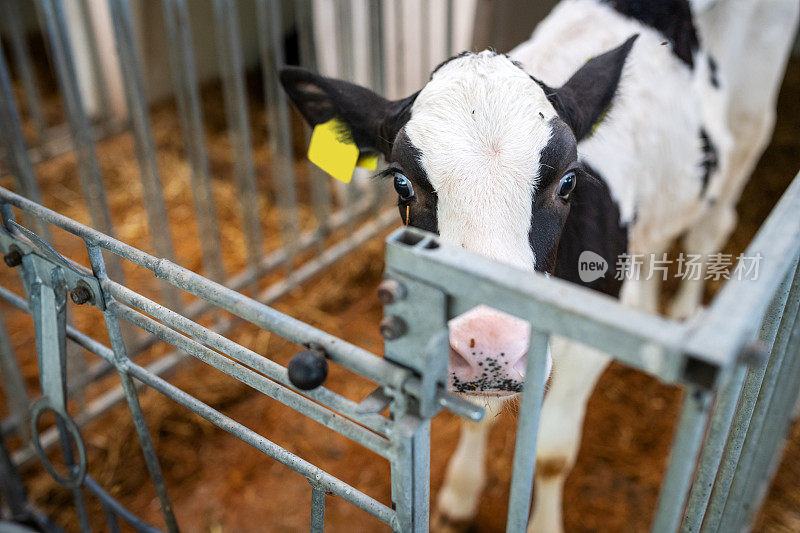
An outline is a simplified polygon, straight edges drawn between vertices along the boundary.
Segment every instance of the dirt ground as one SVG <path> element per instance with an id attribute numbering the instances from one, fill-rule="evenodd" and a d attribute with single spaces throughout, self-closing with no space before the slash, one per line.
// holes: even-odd
<path id="1" fill-rule="evenodd" d="M 153 391 L 145 389 L 140 397 L 180 525 L 184 531 L 234 532 L 307 530 L 311 490 L 305 479 Z M 615 363 L 602 377 L 590 402 L 578 464 L 567 480 L 564 500 L 567 531 L 646 531 L 651 522 L 680 401 L 680 391 Z M 388 505 L 389 501 L 389 465 L 358 445 L 201 363 L 189 362 L 170 376 L 169 381 L 238 421 Z M 378 354 L 382 351 L 377 330 L 382 310 L 373 293 L 382 275 L 383 239 L 378 237 L 307 284 L 280 300 L 275 307 Z M 800 132 L 800 61 L 792 62 L 781 94 L 779 118 L 772 143 L 761 161 L 739 207 L 741 222 L 725 251 L 741 253 L 799 168 Z M 127 410 L 120 406 L 83 430 L 92 476 L 133 512 L 162 528 L 159 510 Z M 195 270 L 201 269 L 198 235 L 192 220 L 190 179 L 174 107 L 168 104 L 153 109 L 152 122 L 178 263 Z M 150 249 L 131 137 L 125 134 L 97 144 L 118 238 L 146 250 Z M 228 273 L 242 268 L 245 258 L 231 171 L 229 145 L 217 87 L 209 87 L 204 97 L 209 153 Z M 502 414 L 491 436 L 487 485 L 473 531 L 504 531 L 516 418 L 513 405 Z M 800 426 L 795 424 L 776 478 L 755 529 L 767 532 L 800 532 Z M 80 196 L 75 159 L 67 154 L 37 167 L 45 205 L 88 224 Z M 69 491 L 55 485 L 39 465 L 22 470 L 32 501 L 70 531 L 78 530 Z M 431 481 L 434 498 L 441 483 L 447 459 L 457 443 L 459 419 L 445 413 L 433 421 Z M 28 384 L 35 389 L 37 377 L 31 321 L 3 306 L 5 321 Z M 327 497 L 326 524 L 327 531 L 380 531 L 388 529 L 365 513 L 335 497 Z M 235 341 L 284 364 L 299 348 L 267 332 L 243 327 L 231 334 Z M 258 182 L 266 249 L 276 249 L 278 219 L 269 178 Z M 326 385 L 356 401 L 372 391 L 370 384 L 335 366 Z M 106 341 L 97 310 L 80 308 L 73 315 L 75 326 Z M 139 268 L 125 268 L 128 282 L 147 295 L 156 295 L 153 276 Z M 315 225 L 308 206 L 308 177 L 298 163 L 302 223 L 307 229 Z M 62 234 L 52 236 L 57 248 L 86 263 L 80 243 Z M 269 176 L 269 158 L 261 148 L 255 154 L 257 176 Z M 21 292 L 15 271 L 0 270 L 0 284 Z M 90 515 L 101 531 L 103 513 L 95 499 L 88 497 Z M 112 375 L 89 390 L 93 397 L 117 381 Z M 255 124 L 263 124 L 264 109 L 254 99 L 252 113 Z M 144 363 L 167 351 L 159 346 L 141 357 Z M 254 143 L 259 148 L 265 141 L 264 128 L 256 128 Z M 47 110 L 50 120 L 57 120 L 61 110 L 55 105 Z M 720 287 L 710 285 L 708 298 Z M 0 417 L 8 407 L 0 401 Z M 12 186 L 7 176 L 1 185 Z"/>

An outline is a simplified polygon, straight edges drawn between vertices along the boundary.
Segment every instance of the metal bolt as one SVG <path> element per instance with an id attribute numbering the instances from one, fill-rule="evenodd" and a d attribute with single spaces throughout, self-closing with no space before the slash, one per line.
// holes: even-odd
<path id="1" fill-rule="evenodd" d="M 4 256 L 4 261 L 8 267 L 13 268 L 19 266 L 22 262 L 22 257 L 21 253 L 17 250 L 13 250 Z"/>
<path id="2" fill-rule="evenodd" d="M 82 285 L 77 285 L 70 293 L 71 300 L 77 305 L 81 305 L 91 301 L 92 299 L 92 292 L 86 287 Z"/>
<path id="3" fill-rule="evenodd" d="M 406 289 L 398 280 L 389 278 L 382 281 L 378 288 L 378 299 L 385 305 L 390 305 L 406 297 Z"/>
<path id="4" fill-rule="evenodd" d="M 383 319 L 380 325 L 380 332 L 385 340 L 394 340 L 404 335 L 407 331 L 407 326 L 404 320 L 398 316 L 394 315 L 390 315 Z"/>

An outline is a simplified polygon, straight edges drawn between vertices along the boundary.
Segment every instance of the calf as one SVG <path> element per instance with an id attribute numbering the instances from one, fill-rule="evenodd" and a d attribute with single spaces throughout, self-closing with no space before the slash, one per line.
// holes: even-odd
<path id="1" fill-rule="evenodd" d="M 360 151 L 382 153 L 389 165 L 381 174 L 393 180 L 401 218 L 406 223 L 439 234 L 442 240 L 519 268 L 556 276 L 620 298 L 623 303 L 654 313 L 658 310 L 659 276 L 618 279 L 612 272 L 588 282 L 579 277 L 579 256 L 589 250 L 614 267 L 622 254 L 661 255 L 682 235 L 688 252 L 706 254 L 719 250 L 735 222 L 734 206 L 744 182 L 769 137 L 774 117 L 774 102 L 799 8 L 795 0 L 698 2 L 695 6 L 686 1 L 565 0 L 544 20 L 530 39 L 505 56 L 491 51 L 463 53 L 437 66 L 423 90 L 399 101 L 389 101 L 363 88 L 289 66 L 280 73 L 283 86 L 306 120 L 313 126 L 337 117 L 345 123 Z M 487 431 L 500 405 L 522 388 L 529 325 L 483 306 L 451 321 L 450 387 L 488 405 L 490 413 L 482 424 L 466 423 L 437 501 L 440 518 L 461 522 L 474 516 L 483 484 Z M 536 471 L 536 500 L 529 530 L 561 531 L 561 495 L 565 478 L 576 458 L 586 404 L 598 377 L 609 362 L 608 356 L 566 339 L 553 338 L 550 348 L 553 359 L 552 381 L 542 409 Z M 703 287 L 698 282 L 681 288 L 672 311 L 682 317 L 698 306 Z M 744 38 L 757 39 L 757 46 L 739 45 Z"/>

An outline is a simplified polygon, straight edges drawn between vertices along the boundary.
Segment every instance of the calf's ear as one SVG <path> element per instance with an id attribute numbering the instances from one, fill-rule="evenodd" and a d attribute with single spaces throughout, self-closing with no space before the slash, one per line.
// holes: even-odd
<path id="1" fill-rule="evenodd" d="M 349 128 L 355 143 L 361 151 L 379 152 L 389 158 L 395 136 L 410 117 L 412 105 L 417 93 L 403 99 L 394 101 L 388 100 L 366 88 L 340 80 L 324 77 L 309 70 L 298 67 L 288 66 L 280 70 L 280 81 L 289 97 L 309 124 L 315 126 L 335 118 L 344 122 Z"/>
<path id="2" fill-rule="evenodd" d="M 612 103 L 626 59 L 639 34 L 635 34 L 618 47 L 605 53 L 590 59 L 581 68 L 576 71 L 562 87 L 554 89 L 537 80 L 561 118 L 570 126 L 579 142 L 591 133 L 593 128 L 606 114 Z"/>

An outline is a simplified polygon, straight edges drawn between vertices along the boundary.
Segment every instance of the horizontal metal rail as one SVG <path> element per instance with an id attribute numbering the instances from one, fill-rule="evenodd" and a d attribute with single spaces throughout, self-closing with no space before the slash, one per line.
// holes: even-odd
<path id="1" fill-rule="evenodd" d="M 239 439 L 296 471 L 334 494 L 343 498 L 389 525 L 393 525 L 395 514 L 390 508 L 277 445 L 255 432 L 219 412 L 174 386 L 133 363 L 128 363 L 126 371 L 137 379 L 196 413 L 215 425 L 235 436 Z"/>
<path id="2" fill-rule="evenodd" d="M 147 317 L 115 302 L 111 302 L 108 307 L 111 313 L 153 334 L 211 366 L 220 370 L 266 395 L 279 401 L 314 420 L 331 428 L 363 445 L 372 451 L 390 459 L 391 453 L 386 441 L 334 412 L 330 411 L 285 387 L 281 387 L 274 382 L 194 341 Z"/>
<path id="3" fill-rule="evenodd" d="M 391 525 L 394 518 L 394 511 L 315 466 L 305 461 L 244 426 L 217 411 L 164 380 L 151 370 L 140 366 L 130 361 L 124 361 L 121 370 L 133 376 L 138 380 L 193 411 L 209 421 L 285 465 L 289 466 L 333 493 L 346 499 L 372 515 Z M 68 328 L 68 335 L 86 349 L 113 364 L 117 364 L 112 349 L 72 328 Z M 79 416 L 87 421 L 95 418 L 98 413 L 85 413 Z M 21 462 L 21 458 L 15 457 L 15 462 Z M 109 406 L 115 403 L 106 401 Z M 59 438 L 54 433 L 53 438 Z"/>

